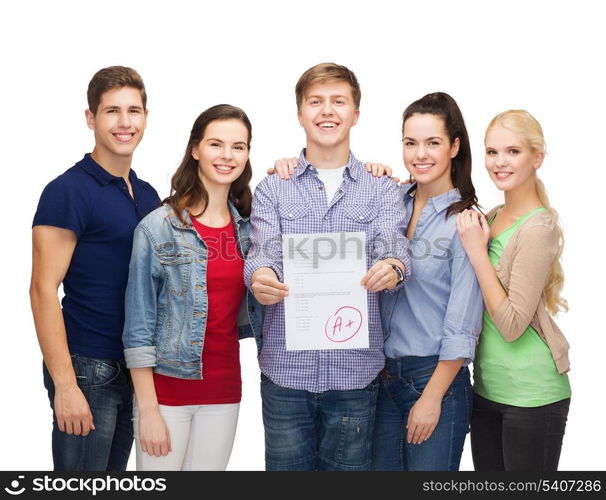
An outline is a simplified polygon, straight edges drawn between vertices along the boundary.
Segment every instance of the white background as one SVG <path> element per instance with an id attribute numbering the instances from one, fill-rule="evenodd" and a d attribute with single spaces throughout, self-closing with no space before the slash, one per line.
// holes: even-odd
<path id="1" fill-rule="evenodd" d="M 147 134 L 135 154 L 134 169 L 166 196 L 169 180 L 184 151 L 191 125 L 201 111 L 222 101 L 244 107 L 254 124 L 252 158 L 255 185 L 276 157 L 297 155 L 305 139 L 296 119 L 294 86 L 300 74 L 313 64 L 331 60 L 354 69 L 362 88 L 361 118 L 351 137 L 353 150 L 360 159 L 385 162 L 403 176 L 400 135 L 401 113 L 410 102 L 433 90 L 450 92 L 462 108 L 471 137 L 474 156 L 474 181 L 482 204 L 487 210 L 502 199 L 484 172 L 482 140 L 485 126 L 496 113 L 511 108 L 527 108 L 544 126 L 549 154 L 540 172 L 555 207 L 560 211 L 566 237 L 564 263 L 570 311 L 557 319 L 571 344 L 573 398 L 560 465 L 561 470 L 606 470 L 604 419 L 604 368 L 605 358 L 603 233 L 605 101 L 604 54 L 604 18 L 599 1 L 399 1 L 196 1 L 33 1 L 3 2 L 0 8 L 0 160 L 2 168 L 2 272 L 0 374 L 0 470 L 38 470 L 52 468 L 50 445 L 51 413 L 42 383 L 41 359 L 32 322 L 28 296 L 31 260 L 31 222 L 42 187 L 93 148 L 92 133 L 85 126 L 86 86 L 96 70 L 116 63 L 136 68 L 144 78 L 150 98 Z M 242 342 L 243 398 L 238 431 L 229 469 L 263 469 L 263 433 L 254 342 Z M 473 469 L 467 442 L 461 469 Z"/>

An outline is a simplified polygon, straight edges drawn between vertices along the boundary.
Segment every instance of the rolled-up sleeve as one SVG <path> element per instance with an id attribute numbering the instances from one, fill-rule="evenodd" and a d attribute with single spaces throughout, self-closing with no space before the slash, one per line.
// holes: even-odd
<path id="1" fill-rule="evenodd" d="M 125 298 L 125 324 L 122 338 L 125 349 L 124 354 L 126 362 L 128 368 L 154 367 L 157 363 L 156 347 L 153 343 L 158 312 L 158 306 L 157 295 L 161 273 L 160 264 L 155 256 L 152 241 L 143 226 L 139 224 L 134 233 L 133 246 L 129 268 L 129 275 Z"/>
<path id="2" fill-rule="evenodd" d="M 535 314 L 549 276 L 558 248 L 557 235 L 548 224 L 537 224 L 524 231 L 523 239 L 516 248 L 513 257 L 509 285 L 506 299 L 502 302 L 494 312 L 492 319 L 504 339 L 509 342 L 514 341 L 524 333 L 530 324 Z"/>
<path id="3" fill-rule="evenodd" d="M 380 179 L 384 183 L 380 198 L 380 206 L 376 220 L 374 234 L 372 264 L 384 259 L 391 258 L 398 260 L 405 266 L 405 279 L 393 289 L 384 291 L 387 293 L 395 293 L 409 279 L 411 271 L 409 245 L 408 240 L 405 236 L 406 214 L 402 193 L 397 184 L 389 179 Z"/>
<path id="4" fill-rule="evenodd" d="M 244 278 L 246 286 L 250 289 L 252 274 L 258 269 L 264 267 L 271 268 L 276 274 L 279 281 L 283 281 L 282 248 L 281 227 L 276 197 L 270 186 L 271 179 L 267 177 L 258 184 L 253 197 L 250 221 L 251 225 L 250 239 L 251 245 L 244 267 Z"/>
<path id="5" fill-rule="evenodd" d="M 455 234 L 452 241 L 451 251 L 453 252 L 452 260 L 450 293 L 443 325 L 443 338 L 441 344 L 439 356 L 439 360 L 448 360 L 465 359 L 464 365 L 468 365 L 474 358 L 477 343 L 482 327 L 482 318 L 484 306 L 480 287 L 472 266 L 461 244 L 458 234 Z"/>

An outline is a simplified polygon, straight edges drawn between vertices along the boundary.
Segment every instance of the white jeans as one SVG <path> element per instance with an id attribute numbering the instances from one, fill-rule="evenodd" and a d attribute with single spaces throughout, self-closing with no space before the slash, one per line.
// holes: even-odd
<path id="1" fill-rule="evenodd" d="M 171 441 L 172 451 L 165 456 L 158 457 L 152 456 L 142 451 L 139 438 L 139 413 L 135 404 L 133 418 L 136 447 L 136 467 L 138 471 L 203 470 L 225 470 L 231 454 L 236 430 L 240 403 L 234 404 L 219 404 L 172 406 L 160 405 L 160 412 L 168 428 Z"/>

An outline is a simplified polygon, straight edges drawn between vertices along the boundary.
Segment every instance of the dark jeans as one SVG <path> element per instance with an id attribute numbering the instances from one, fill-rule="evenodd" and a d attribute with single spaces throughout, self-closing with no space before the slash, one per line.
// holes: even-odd
<path id="1" fill-rule="evenodd" d="M 272 471 L 293 471 L 332 470 L 351 471 L 368 470 L 370 463 L 370 453 L 376 401 L 379 384 L 377 378 L 363 389 L 347 390 L 333 390 L 317 393 L 281 387 L 275 384 L 267 377 L 262 375 L 261 388 L 263 419 L 265 430 L 265 447 L 266 469 Z"/>
<path id="2" fill-rule="evenodd" d="M 44 383 L 47 390 L 53 414 L 52 449 L 55 470 L 82 471 L 122 471 L 126 468 L 133 440 L 132 405 L 133 390 L 130 375 L 123 361 L 96 359 L 72 354 L 72 361 L 78 384 L 89 404 L 92 414 L 95 428 L 86 437 L 66 434 L 58 429 L 54 407 L 54 399 L 55 393 L 53 381 L 45 365 L 43 367 Z"/>
<path id="3" fill-rule="evenodd" d="M 465 438 L 469 430 L 473 396 L 469 371 L 466 367 L 461 369 L 446 392 L 442 400 L 440 417 L 436 427 L 428 440 L 419 444 L 408 443 L 406 427 L 410 411 L 421 396 L 438 363 L 438 356 L 406 357 L 395 359 L 388 358 L 381 378 L 374 431 L 372 466 L 373 470 L 427 471 L 455 471 L 459 469 Z"/>
<path id="4" fill-rule="evenodd" d="M 511 406 L 494 402 L 474 394 L 474 407 L 471 424 L 471 444 L 475 471 L 553 471 L 557 470 L 570 402 L 570 398 L 554 403 L 533 408 Z"/>

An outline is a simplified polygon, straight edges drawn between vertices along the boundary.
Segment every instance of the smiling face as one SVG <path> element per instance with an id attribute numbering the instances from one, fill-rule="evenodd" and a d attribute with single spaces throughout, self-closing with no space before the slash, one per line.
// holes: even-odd
<path id="1" fill-rule="evenodd" d="M 534 183 L 536 178 L 536 171 L 541 165 L 545 154 L 532 151 L 520 135 L 505 127 L 497 125 L 486 132 L 485 143 L 485 164 L 489 174 L 498 189 L 506 191 L 522 188 Z"/>
<path id="2" fill-rule="evenodd" d="M 249 157 L 249 149 L 248 145 L 249 137 L 247 128 L 240 120 L 234 119 L 216 120 L 209 123 L 206 128 L 204 135 L 198 144 L 192 148 L 192 157 L 198 161 L 199 175 L 202 182 L 207 191 L 218 188 L 228 188 L 242 174 Z"/>
<path id="3" fill-rule="evenodd" d="M 144 108 L 140 90 L 130 87 L 123 87 L 110 90 L 102 94 L 96 113 L 94 115 L 90 110 L 86 111 L 87 126 L 94 131 L 95 145 L 93 155 L 102 164 L 119 160 L 130 159 L 135 149 L 143 137 L 146 124 L 147 112 Z"/>
<path id="4" fill-rule="evenodd" d="M 405 167 L 415 179 L 419 187 L 428 188 L 436 195 L 447 191 L 453 188 L 451 178 L 452 159 L 457 155 L 459 148 L 459 139 L 457 138 L 451 143 L 445 128 L 444 120 L 440 117 L 432 114 L 413 114 L 404 122 L 403 137 L 403 155 Z"/>
<path id="5" fill-rule="evenodd" d="M 344 81 L 330 81 L 328 82 L 320 82 L 313 84 L 308 87 L 302 100 L 298 114 L 299 122 L 306 132 L 307 145 L 327 149 L 337 148 L 345 144 L 348 148 L 350 129 L 357 123 L 359 112 L 355 105 L 350 84 Z"/>

